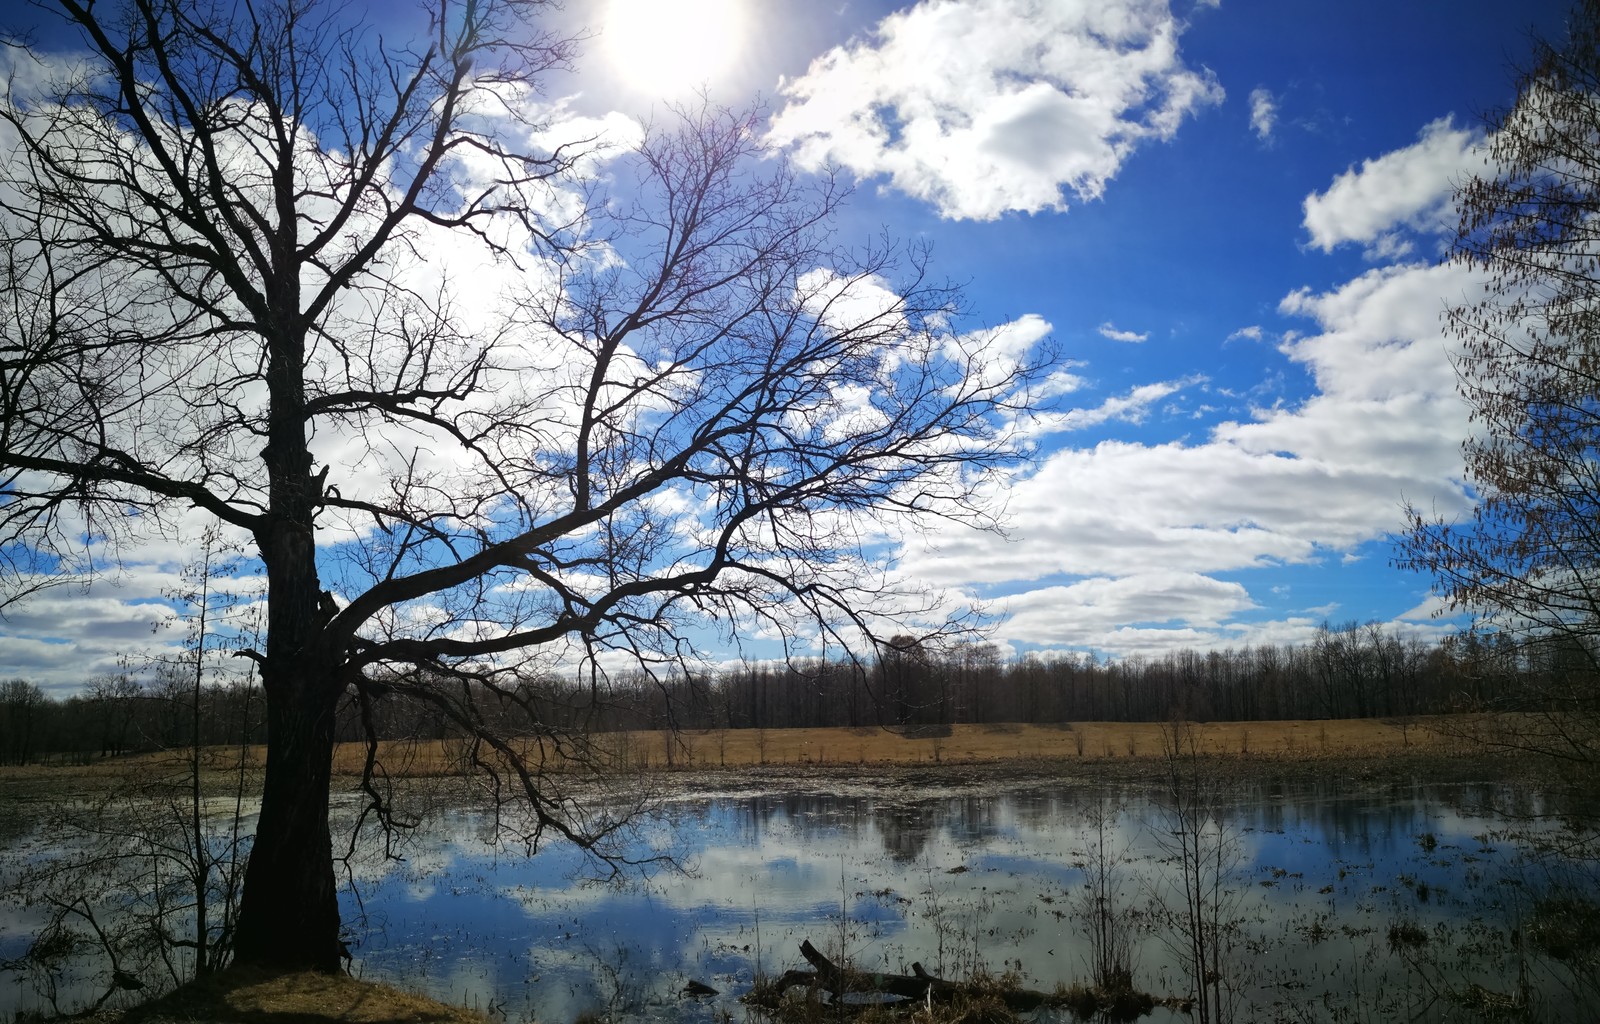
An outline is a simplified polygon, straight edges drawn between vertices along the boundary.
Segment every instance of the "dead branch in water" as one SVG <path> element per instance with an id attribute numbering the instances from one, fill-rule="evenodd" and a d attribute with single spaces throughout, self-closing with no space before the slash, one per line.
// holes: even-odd
<path id="1" fill-rule="evenodd" d="M 788 970 L 772 988 L 769 997 L 775 1004 L 790 987 L 803 986 L 826 990 L 837 1003 L 846 993 L 874 993 L 912 1000 L 947 1003 L 960 999 L 995 999 L 1016 1012 L 1030 1011 L 1046 1005 L 1060 1005 L 1059 997 L 1039 991 L 1000 987 L 990 983 L 956 982 L 929 975 L 919 963 L 913 963 L 911 976 L 864 971 L 838 966 L 806 939 L 800 946 L 801 954 L 815 970 Z"/>

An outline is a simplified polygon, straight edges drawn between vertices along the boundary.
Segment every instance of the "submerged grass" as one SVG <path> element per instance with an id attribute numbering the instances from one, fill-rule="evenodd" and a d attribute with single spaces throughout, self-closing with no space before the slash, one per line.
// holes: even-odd
<path id="1" fill-rule="evenodd" d="M 1527 927 L 1528 937 L 1537 949 L 1556 960 L 1569 963 L 1600 963 L 1600 905 L 1576 893 L 1543 900 L 1537 903 Z"/>

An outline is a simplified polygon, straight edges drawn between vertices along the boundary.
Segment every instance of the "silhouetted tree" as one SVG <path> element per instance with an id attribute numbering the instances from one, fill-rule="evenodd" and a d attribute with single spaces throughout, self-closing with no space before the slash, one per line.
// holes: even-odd
<path id="1" fill-rule="evenodd" d="M 765 158 L 754 118 L 707 111 L 649 135 L 614 166 L 615 195 L 601 199 L 589 169 L 608 152 L 588 129 L 562 129 L 536 99 L 542 74 L 568 64 L 571 45 L 538 30 L 538 0 L 432 1 L 382 39 L 360 28 L 361 12 L 314 0 L 130 0 L 117 4 L 58 0 L 82 51 L 11 76 L 0 107 L 0 268 L 9 298 L 0 335 L 0 542 L 8 595 L 99 566 L 155 529 L 186 536 L 209 519 L 245 541 L 267 580 L 265 645 L 252 651 L 266 694 L 269 744 L 261 809 L 234 939 L 237 961 L 337 970 L 340 962 L 328 800 L 338 706 L 351 694 L 365 723 L 388 701 L 411 701 L 462 735 L 464 754 L 498 792 L 526 800 L 516 827 L 530 849 L 551 833 L 610 857 L 644 794 L 619 788 L 611 805 L 555 773 L 607 762 L 581 737 L 544 721 L 520 679 L 563 658 L 599 693 L 617 656 L 651 674 L 685 662 L 708 624 L 850 641 L 933 606 L 893 584 L 874 551 L 886 519 L 941 517 L 984 525 L 982 470 L 1016 457 L 1003 426 L 1032 368 L 993 357 L 983 332 L 951 333 L 959 296 L 923 280 L 921 259 L 883 247 L 847 253 L 829 235 L 844 190 L 828 179 L 805 183 Z M 513 743 L 495 728 L 514 704 L 533 738 Z"/>
<path id="2" fill-rule="evenodd" d="M 42 737 L 47 702 L 43 692 L 37 685 L 22 679 L 13 679 L 0 683 L 0 764 L 27 764 L 39 748 Z"/>

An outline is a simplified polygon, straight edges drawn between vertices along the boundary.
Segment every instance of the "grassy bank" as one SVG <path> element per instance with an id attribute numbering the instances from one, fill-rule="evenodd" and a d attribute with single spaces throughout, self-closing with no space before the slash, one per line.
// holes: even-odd
<path id="1" fill-rule="evenodd" d="M 119 1018 L 125 1024 L 165 1024 L 169 1022 L 221 1024 L 244 1022 L 251 1024 L 486 1024 L 488 1018 L 468 1010 L 440 1003 L 425 996 L 341 975 L 298 973 L 278 975 L 243 969 L 230 969 L 213 977 L 193 982 L 122 1014 L 106 1014 L 107 1019 Z"/>

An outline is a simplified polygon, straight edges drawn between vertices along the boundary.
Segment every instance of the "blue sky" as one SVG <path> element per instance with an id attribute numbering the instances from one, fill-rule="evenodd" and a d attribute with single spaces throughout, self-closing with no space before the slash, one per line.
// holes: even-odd
<path id="1" fill-rule="evenodd" d="M 1295 0 L 947 0 L 912 4 L 737 0 L 682 0 L 667 23 L 647 24 L 670 0 L 631 11 L 601 1 L 568 4 L 556 27 L 589 33 L 578 68 L 549 84 L 573 116 L 648 121 L 701 87 L 716 103 L 764 105 L 774 154 L 804 170 L 832 161 L 858 182 L 837 229 L 844 240 L 886 232 L 933 246 L 935 272 L 964 284 L 974 323 L 1050 337 L 1063 362 L 1032 427 L 1032 459 L 1008 489 L 1009 537 L 950 532 L 901 552 L 901 569 L 1005 613 L 994 637 L 1007 652 L 1066 647 L 1116 657 L 1195 647 L 1305 641 L 1323 620 L 1395 622 L 1426 636 L 1442 632 L 1424 579 L 1389 566 L 1404 501 L 1456 516 L 1465 510 L 1458 445 L 1469 424 L 1456 396 L 1440 311 L 1477 287 L 1470 273 L 1438 265 L 1452 226 L 1450 184 L 1481 165 L 1481 115 L 1512 100 L 1514 65 L 1529 53 L 1529 32 L 1560 36 L 1564 2 L 1299 2 Z M 70 688 L 132 647 L 170 641 L 172 626 L 150 631 L 172 552 L 124 572 L 118 588 L 53 593 L 1 626 L 0 671 Z"/>
<path id="2" fill-rule="evenodd" d="M 905 5 L 748 4 L 744 16 L 753 54 L 710 89 L 729 103 L 764 96 L 792 159 L 825 156 L 853 170 L 860 184 L 843 229 L 931 240 L 938 270 L 965 284 L 977 318 L 991 324 L 1043 319 L 1078 386 L 1048 402 L 1071 426 L 1038 437 L 1035 467 L 1012 488 L 1010 538 L 946 537 L 943 555 L 906 554 L 907 567 L 996 602 L 1010 613 L 998 636 L 1013 647 L 1080 645 L 1113 655 L 1261 641 L 1303 642 L 1323 619 L 1397 622 L 1426 635 L 1440 631 L 1425 579 L 1389 566 L 1405 501 L 1449 515 L 1465 511 L 1457 444 L 1468 427 L 1454 388 L 1440 312 L 1473 286 L 1458 270 L 1436 266 L 1453 226 L 1449 186 L 1479 165 L 1482 115 L 1512 100 L 1515 65 L 1529 53 L 1529 32 L 1559 37 L 1565 3 L 971 2 Z M 648 109 L 652 97 L 610 81 L 586 88 L 585 100 Z M 871 119 L 892 141 L 872 148 L 833 126 Z M 954 165 L 974 137 L 1004 154 L 987 168 Z"/>

